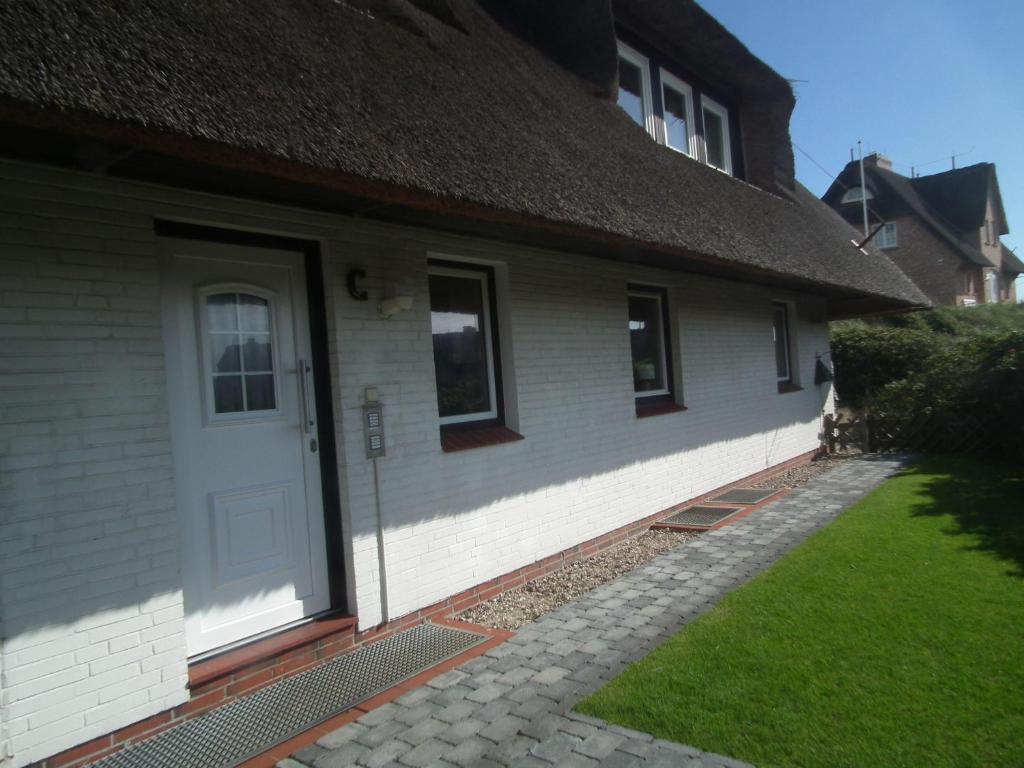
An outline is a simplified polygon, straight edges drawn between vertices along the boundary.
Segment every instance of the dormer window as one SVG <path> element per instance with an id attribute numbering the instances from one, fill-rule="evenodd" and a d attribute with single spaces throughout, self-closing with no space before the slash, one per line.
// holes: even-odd
<path id="1" fill-rule="evenodd" d="M 662 92 L 664 139 L 666 145 L 691 157 L 695 155 L 695 138 L 692 87 L 661 68 L 660 73 Z"/>
<path id="2" fill-rule="evenodd" d="M 653 115 L 650 80 L 650 67 L 648 59 L 624 43 L 618 42 L 618 54 L 619 80 L 618 104 L 635 122 L 646 130 L 653 136 Z"/>
<path id="3" fill-rule="evenodd" d="M 703 93 L 698 82 L 693 86 L 661 66 L 660 54 L 653 52 L 650 58 L 621 41 L 617 43 L 619 82 L 617 104 L 658 143 L 712 166 L 730 175 L 734 174 L 733 142 L 728 108 Z M 695 119 L 698 108 L 702 119 Z"/>
<path id="4" fill-rule="evenodd" d="M 727 109 L 705 95 L 701 98 L 704 126 L 705 159 L 708 164 L 732 176 L 732 163 L 729 126 L 729 117 Z"/>
<path id="5" fill-rule="evenodd" d="M 848 189 L 843 195 L 841 199 L 841 204 L 860 202 L 864 199 L 864 189 L 860 186 L 855 186 Z M 865 198 L 869 200 L 874 198 L 873 194 L 868 188 Z"/>

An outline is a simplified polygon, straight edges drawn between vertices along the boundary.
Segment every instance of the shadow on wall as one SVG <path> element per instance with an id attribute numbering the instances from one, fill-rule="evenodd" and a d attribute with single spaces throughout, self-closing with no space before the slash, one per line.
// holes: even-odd
<path id="1" fill-rule="evenodd" d="M 738 405 L 726 417 L 690 412 L 637 420 L 632 413 L 618 420 L 610 418 L 576 431 L 572 424 L 549 423 L 526 432 L 526 440 L 476 451 L 452 454 L 441 453 L 439 443 L 431 443 L 428 450 L 406 450 L 381 460 L 382 496 L 386 529 L 390 531 L 443 518 L 454 518 L 510 499 L 543 496 L 545 492 L 573 494 L 572 483 L 615 484 L 618 472 L 650 462 L 675 458 L 692 475 L 722 477 L 722 484 L 739 478 L 723 475 L 719 465 L 734 460 L 735 441 L 753 439 L 746 447 L 761 463 L 742 473 L 749 474 L 790 457 L 779 453 L 781 435 L 794 426 L 808 425 L 811 408 L 806 399 L 797 402 L 793 395 L 781 395 L 778 410 Z M 122 579 L 112 574 L 126 554 L 107 542 L 112 577 L 99 583 L 80 584 L 71 576 L 59 576 L 68 583 L 58 597 L 48 597 L 28 611 L 4 615 L 4 636 L 24 647 L 25 635 L 62 628 L 77 633 L 137 615 L 139 604 L 176 604 L 181 579 L 164 573 L 130 574 L 140 583 L 136 590 L 126 591 Z M 375 536 L 373 498 L 362 497 L 354 503 L 362 508 L 348 510 L 354 537 Z M 681 488 L 664 507 L 708 490 L 679 473 Z M 38 583 L 55 579 L 44 565 L 19 573 L 20 579 Z M 97 540 L 88 543 L 92 553 L 104 551 L 105 541 Z M 372 464 L 360 457 L 361 471 L 372 472 Z M 818 400 L 818 392 L 807 392 L 795 397 Z M 514 528 L 518 520 L 510 517 L 501 524 Z M 250 594 L 255 599 L 266 593 L 255 587 Z M 47 546 L 46 534 L 38 537 L 39 547 Z M 132 499 L 122 502 L 131 516 Z M 415 464 L 415 476 L 404 470 Z M 652 515 L 663 506 L 643 511 Z M 605 531 L 594 529 L 594 537 Z"/>
<path id="2" fill-rule="evenodd" d="M 996 475 L 990 466 L 980 468 L 973 463 L 959 460 L 955 457 L 927 457 L 907 471 L 911 473 L 940 473 L 940 477 L 927 484 L 928 502 L 916 505 L 912 511 L 915 516 L 950 516 L 954 525 L 945 532 L 952 536 L 968 535 L 976 538 L 977 542 L 973 548 L 993 554 L 1009 565 L 1008 574 L 1024 579 L 1024 470 L 1006 465 L 1004 473 Z"/>

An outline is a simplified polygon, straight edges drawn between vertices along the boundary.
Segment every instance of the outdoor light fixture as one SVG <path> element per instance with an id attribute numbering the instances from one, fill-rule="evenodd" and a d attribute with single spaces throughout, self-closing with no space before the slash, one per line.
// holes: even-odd
<path id="1" fill-rule="evenodd" d="M 389 319 L 400 312 L 410 310 L 413 304 L 413 297 L 409 295 L 399 295 L 387 298 L 381 300 L 378 305 L 378 312 L 380 316 L 385 319 Z"/>
<path id="2" fill-rule="evenodd" d="M 833 373 L 825 362 L 820 357 L 816 360 L 814 382 L 817 385 L 833 381 L 834 377 Z"/>

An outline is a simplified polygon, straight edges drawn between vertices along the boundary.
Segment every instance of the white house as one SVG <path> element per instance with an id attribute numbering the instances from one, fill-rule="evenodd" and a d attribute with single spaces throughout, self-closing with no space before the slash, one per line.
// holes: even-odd
<path id="1" fill-rule="evenodd" d="M 882 253 L 855 249 L 848 225 L 794 181 L 788 122 L 794 101 L 789 85 L 692 2 L 550 3 L 459 0 L 375 0 L 177 4 L 34 1 L 0 6 L 0 666 L 0 765 L 74 765 L 392 629 L 458 610 L 685 500 L 816 451 L 831 389 L 814 381 L 815 363 L 829 354 L 828 319 L 923 306 L 927 300 Z"/>

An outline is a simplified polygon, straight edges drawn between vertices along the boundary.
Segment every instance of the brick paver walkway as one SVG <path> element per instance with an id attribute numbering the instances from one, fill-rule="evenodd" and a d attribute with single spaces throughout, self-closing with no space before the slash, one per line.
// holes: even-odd
<path id="1" fill-rule="evenodd" d="M 719 598 L 767 566 L 900 468 L 898 460 L 851 459 L 745 518 L 669 552 L 525 626 L 510 640 L 332 733 L 278 765 L 284 768 L 320 768 L 404 766 L 517 766 L 542 768 L 584 766 L 683 766 L 687 768 L 720 768 L 745 764 L 571 712 L 571 707 L 713 605 Z"/>

